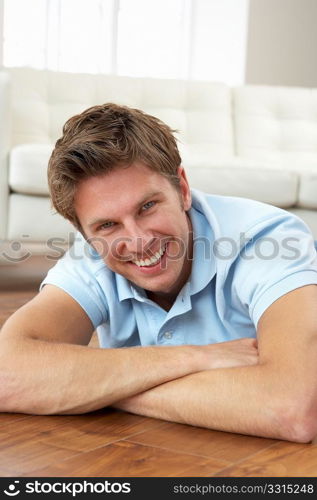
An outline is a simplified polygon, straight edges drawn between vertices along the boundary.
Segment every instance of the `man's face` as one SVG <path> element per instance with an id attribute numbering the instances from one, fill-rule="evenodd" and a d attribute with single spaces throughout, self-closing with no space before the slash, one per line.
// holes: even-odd
<path id="1" fill-rule="evenodd" d="M 109 268 L 145 290 L 160 294 L 177 294 L 186 281 L 190 273 L 191 265 L 192 237 L 190 221 L 185 211 L 191 207 L 191 198 L 189 186 L 183 169 L 179 167 L 180 192 L 164 177 L 138 161 L 126 168 L 116 168 L 107 174 L 82 181 L 77 188 L 75 199 L 75 210 L 86 237 L 97 251 L 104 259 Z"/>

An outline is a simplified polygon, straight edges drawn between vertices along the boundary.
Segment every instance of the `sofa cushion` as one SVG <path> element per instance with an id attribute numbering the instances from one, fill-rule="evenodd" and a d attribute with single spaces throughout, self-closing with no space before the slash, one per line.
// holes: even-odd
<path id="1" fill-rule="evenodd" d="M 298 201 L 297 205 L 302 208 L 317 209 L 317 168 L 316 171 L 309 170 L 306 172 L 301 172 L 299 175 L 299 186 Z"/>
<path id="2" fill-rule="evenodd" d="M 66 245 L 76 232 L 75 228 L 67 221 L 52 209 L 49 197 L 16 194 L 10 194 L 9 199 L 8 239 L 27 242 L 37 241 L 46 242 L 48 247 L 53 251 L 53 247 L 60 244 Z"/>
<path id="3" fill-rule="evenodd" d="M 296 173 L 287 171 L 264 168 L 254 165 L 254 167 L 249 166 L 243 166 L 243 163 L 237 159 L 235 162 L 232 160 L 207 167 L 186 167 L 186 171 L 189 182 L 192 187 L 199 189 L 212 194 L 243 197 L 250 198 L 277 206 L 283 208 L 287 208 L 296 205 L 298 188 L 298 177 Z"/>
<path id="4" fill-rule="evenodd" d="M 43 195 L 47 196 L 49 193 L 47 179 L 47 168 L 49 159 L 53 148 L 53 144 L 21 144 L 23 145 L 16 146 L 11 150 L 9 168 L 9 184 L 10 188 L 13 192 L 36 195 Z"/>
<path id="5" fill-rule="evenodd" d="M 261 165 L 249 160 L 235 157 L 222 158 L 213 157 L 213 161 L 206 161 L 213 156 L 208 156 L 206 149 L 184 147 L 182 152 L 183 164 L 188 175 L 191 186 L 215 194 L 246 197 L 273 204 L 282 207 L 290 207 L 297 204 L 298 176 L 294 172 L 269 168 L 265 164 Z M 10 157 L 9 182 L 11 190 L 16 193 L 49 196 L 47 181 L 47 165 L 54 145 L 32 144 L 24 144 L 13 148 Z M 314 203 L 313 190 L 309 190 L 310 185 L 308 181 L 301 187 L 308 203 Z"/>
<path id="6" fill-rule="evenodd" d="M 10 155 L 9 178 L 9 184 L 11 191 L 24 194 L 42 195 L 49 196 L 47 180 L 47 168 L 49 159 L 53 149 L 53 144 L 22 144 L 12 148 Z M 190 167 L 210 167 L 212 157 L 212 164 L 217 165 L 222 164 L 224 160 L 224 155 L 219 156 L 214 153 L 214 144 L 186 144 L 179 142 L 179 149 L 184 165 Z"/>

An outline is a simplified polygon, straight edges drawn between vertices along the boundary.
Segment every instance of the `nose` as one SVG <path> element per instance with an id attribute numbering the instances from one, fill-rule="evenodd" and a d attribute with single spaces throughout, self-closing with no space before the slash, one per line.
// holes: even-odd
<path id="1" fill-rule="evenodd" d="M 157 238 L 153 236 L 152 232 L 135 221 L 128 221 L 130 222 L 125 224 L 124 230 L 118 239 L 116 247 L 116 251 L 119 257 L 128 260 L 132 260 L 138 258 L 146 258 L 153 255 L 148 254 L 150 248 L 154 246 L 155 241 Z"/>

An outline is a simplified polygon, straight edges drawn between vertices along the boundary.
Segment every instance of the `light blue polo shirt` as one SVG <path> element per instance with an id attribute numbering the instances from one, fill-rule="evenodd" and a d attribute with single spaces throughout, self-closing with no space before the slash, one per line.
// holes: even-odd
<path id="1" fill-rule="evenodd" d="M 275 207 L 248 199 L 211 195 L 192 189 L 193 203 L 189 213 L 193 228 L 194 249 L 191 275 L 168 312 L 147 298 L 146 292 L 124 278 L 108 269 L 103 260 L 78 232 L 73 245 L 48 273 L 40 288 L 49 283 L 58 286 L 74 298 L 86 312 L 97 331 L 101 347 L 122 347 L 142 345 L 154 345 L 207 344 L 226 341 L 244 337 L 255 337 L 257 324 L 264 311 L 281 296 L 299 287 L 310 284 L 317 284 L 317 257 L 311 232 L 302 220 L 288 212 Z"/>

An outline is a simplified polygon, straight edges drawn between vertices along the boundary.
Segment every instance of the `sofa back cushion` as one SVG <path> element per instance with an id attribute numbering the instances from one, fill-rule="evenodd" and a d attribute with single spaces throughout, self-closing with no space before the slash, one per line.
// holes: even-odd
<path id="1" fill-rule="evenodd" d="M 296 173 L 298 177 L 298 193 L 297 206 L 302 208 L 317 209 L 317 89 L 282 87 L 254 86 L 245 86 L 233 89 L 233 110 L 236 153 L 240 158 L 252 159 L 265 165 Z"/>
<path id="2" fill-rule="evenodd" d="M 93 105 L 111 102 L 128 105 L 145 111 L 158 117 L 175 129 L 179 130 L 178 136 L 181 141 L 180 148 L 186 159 L 186 154 L 192 164 L 198 158 L 210 155 L 222 156 L 233 153 L 233 136 L 231 114 L 231 90 L 222 83 L 201 82 L 144 78 L 135 78 L 120 76 L 64 73 L 23 68 L 13 68 L 9 70 L 12 82 L 12 111 L 13 115 L 12 146 L 26 143 L 53 144 L 62 132 L 62 127 L 67 119 Z"/>
<path id="3" fill-rule="evenodd" d="M 233 89 L 233 111 L 236 154 L 241 157 L 263 161 L 273 166 L 277 166 L 298 171 L 317 169 L 317 89 L 283 87 L 253 86 L 249 85 Z"/>

